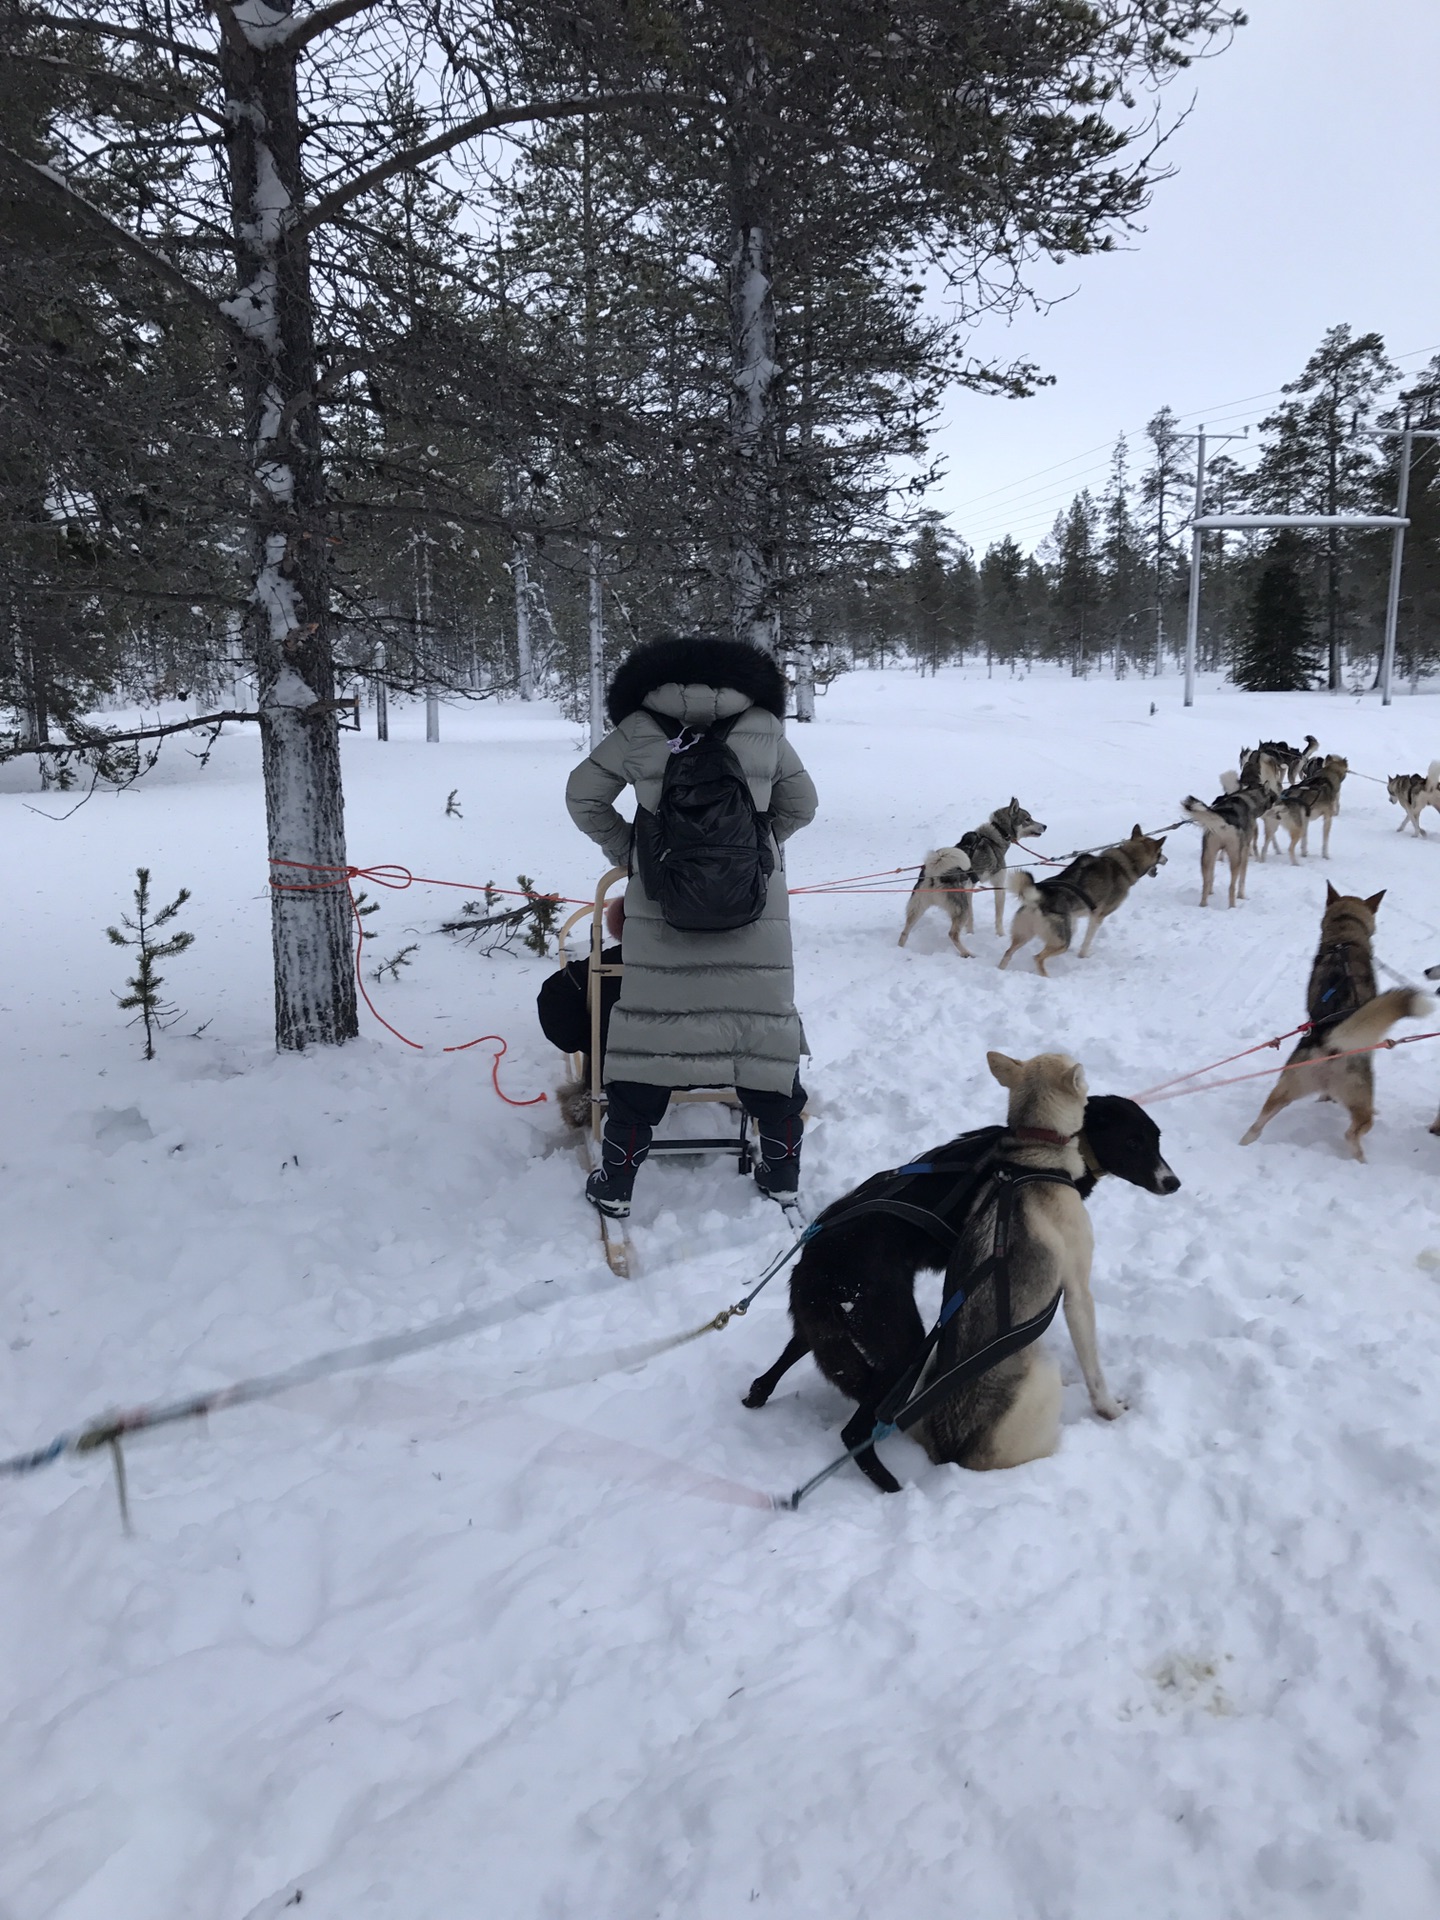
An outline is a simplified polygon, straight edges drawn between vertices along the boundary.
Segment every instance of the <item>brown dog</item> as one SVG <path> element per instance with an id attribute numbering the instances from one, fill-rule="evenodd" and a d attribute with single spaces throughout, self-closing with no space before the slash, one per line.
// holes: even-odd
<path id="1" fill-rule="evenodd" d="M 1366 899 L 1340 895 L 1329 883 L 1320 939 L 1307 990 L 1307 1015 L 1312 1024 L 1292 1053 L 1253 1124 L 1242 1137 L 1241 1144 L 1252 1144 L 1276 1113 L 1309 1093 L 1343 1104 L 1351 1120 L 1345 1137 L 1356 1159 L 1364 1161 L 1363 1140 L 1374 1120 L 1374 1082 L 1372 1054 L 1354 1050 L 1375 1047 L 1399 1019 L 1422 1017 L 1433 1010 L 1430 997 L 1416 989 L 1402 988 L 1377 995 L 1371 943 L 1383 891 Z"/>

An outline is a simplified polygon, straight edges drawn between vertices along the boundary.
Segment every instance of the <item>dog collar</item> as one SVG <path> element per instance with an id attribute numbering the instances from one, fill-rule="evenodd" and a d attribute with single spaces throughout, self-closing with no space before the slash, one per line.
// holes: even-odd
<path id="1" fill-rule="evenodd" d="M 1007 1129 L 1012 1137 L 1023 1142 L 1063 1146 L 1068 1144 L 1079 1137 L 1078 1132 L 1066 1135 L 1050 1129 L 1020 1126 Z"/>

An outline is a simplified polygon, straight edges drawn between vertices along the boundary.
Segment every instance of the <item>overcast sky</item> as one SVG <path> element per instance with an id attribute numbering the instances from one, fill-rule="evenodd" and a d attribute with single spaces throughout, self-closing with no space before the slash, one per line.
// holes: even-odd
<path id="1" fill-rule="evenodd" d="M 1158 185 L 1133 250 L 1050 269 L 1048 287 L 1073 296 L 1047 313 L 984 329 L 974 344 L 985 356 L 1029 355 L 1057 380 L 1025 402 L 955 395 L 937 443 L 949 473 L 932 500 L 977 553 L 1008 530 L 1032 547 L 1080 486 L 1103 487 L 1111 442 L 1125 429 L 1138 463 L 1143 423 L 1162 405 L 1219 428 L 1255 422 L 1275 404 L 1273 390 L 1296 375 L 1328 326 L 1347 320 L 1357 331 L 1378 330 L 1407 373 L 1417 372 L 1440 337 L 1440 0 L 1252 0 L 1249 23 L 1226 52 L 1181 76 L 1164 97 L 1171 115 L 1193 97 L 1193 109 L 1169 147 L 1175 177 Z"/>

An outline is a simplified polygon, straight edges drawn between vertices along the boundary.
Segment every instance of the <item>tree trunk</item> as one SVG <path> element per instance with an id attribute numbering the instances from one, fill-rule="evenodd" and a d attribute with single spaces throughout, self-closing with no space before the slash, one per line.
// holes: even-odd
<path id="1" fill-rule="evenodd" d="M 599 542 L 589 543 L 588 558 L 589 619 L 588 632 L 589 696 L 589 728 L 592 749 L 600 744 L 606 730 L 604 695 L 604 639 L 602 585 Z"/>
<path id="2" fill-rule="evenodd" d="M 531 605 L 528 560 L 523 539 L 516 539 L 512 567 L 515 595 L 518 693 L 522 703 L 534 700 L 534 683 L 531 632 Z"/>
<path id="3" fill-rule="evenodd" d="M 729 186 L 730 257 L 728 299 L 731 384 L 729 435 L 732 470 L 729 537 L 731 633 L 775 655 L 779 646 L 778 566 L 779 450 L 777 341 L 772 278 L 773 215 L 770 146 L 760 115 L 766 70 L 764 57 L 751 41 L 737 51 L 731 107 Z"/>
<path id="4" fill-rule="evenodd" d="M 235 14 L 227 9 L 221 48 L 238 290 L 225 309 L 247 339 L 241 355 L 250 479 L 249 518 L 253 587 L 245 624 L 247 646 L 256 663 L 271 879 L 277 1046 L 290 1050 L 353 1038 L 358 1031 L 339 746 L 330 640 L 328 525 L 317 403 L 308 239 L 294 226 L 303 202 L 295 56 L 282 45 L 253 45 Z"/>
<path id="5" fill-rule="evenodd" d="M 815 719 L 816 689 L 814 666 L 814 645 L 812 609 L 807 599 L 798 610 L 791 642 L 795 663 L 795 718 L 798 723 L 813 723 Z"/>

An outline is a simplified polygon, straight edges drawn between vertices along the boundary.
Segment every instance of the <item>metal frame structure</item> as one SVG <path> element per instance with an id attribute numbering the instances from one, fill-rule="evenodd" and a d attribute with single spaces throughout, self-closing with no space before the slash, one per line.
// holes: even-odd
<path id="1" fill-rule="evenodd" d="M 1351 530 L 1391 529 L 1394 534 L 1381 671 L 1382 705 L 1390 705 L 1404 531 L 1410 524 L 1407 514 L 1410 452 L 1413 435 L 1432 430 L 1412 428 L 1406 423 L 1396 513 L 1389 515 L 1339 514 L 1196 514 L 1190 522 L 1192 543 L 1186 632 L 1184 706 L 1193 707 L 1200 604 L 1203 534 L 1209 531 L 1250 531 L 1269 528 L 1345 528 Z M 1203 425 L 1196 436 L 1198 446 L 1195 502 L 1198 509 L 1203 505 L 1207 435 Z"/>

